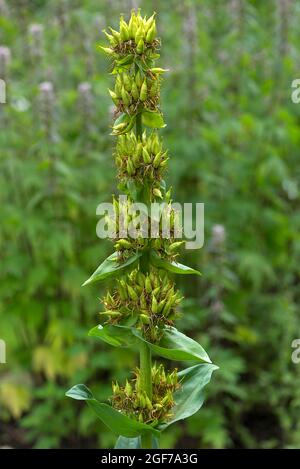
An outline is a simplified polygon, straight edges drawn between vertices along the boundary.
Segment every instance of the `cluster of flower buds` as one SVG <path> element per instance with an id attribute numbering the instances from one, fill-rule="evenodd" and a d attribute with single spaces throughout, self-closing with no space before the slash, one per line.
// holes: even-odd
<path id="1" fill-rule="evenodd" d="M 140 381 L 140 370 L 136 369 L 134 373 L 135 377 L 130 382 L 127 380 L 125 386 L 121 387 L 117 382 L 112 384 L 113 394 L 111 400 L 113 407 L 140 422 L 151 424 L 159 424 L 168 421 L 172 415 L 172 408 L 174 405 L 173 393 L 181 387 L 178 378 L 177 369 L 173 370 L 172 373 L 166 373 L 162 364 L 152 366 L 152 399 L 150 400 L 145 391 L 141 390 Z"/>
<path id="2" fill-rule="evenodd" d="M 113 290 L 108 292 L 102 301 L 106 311 L 99 315 L 106 317 L 107 322 L 114 324 L 123 323 L 128 321 L 135 322 L 135 327 L 142 329 L 144 337 L 154 342 L 158 341 L 161 336 L 162 329 L 164 325 L 172 325 L 174 319 L 176 314 L 176 308 L 183 298 L 180 295 L 179 291 L 175 291 L 174 284 L 168 277 L 164 271 L 157 272 L 152 272 L 145 274 L 140 271 L 135 269 L 130 274 L 123 278 L 117 280 L 117 287 Z"/>
<path id="3" fill-rule="evenodd" d="M 114 59 L 119 60 L 126 56 L 133 54 L 148 57 L 146 58 L 154 59 L 159 57 L 156 52 L 160 45 L 159 41 L 156 37 L 156 32 L 155 13 L 150 18 L 142 17 L 139 9 L 137 13 L 133 10 L 128 24 L 121 15 L 119 31 L 110 28 L 110 33 L 104 30 L 104 32 L 110 44 L 110 47 L 101 47 L 105 52 Z"/>
<path id="4" fill-rule="evenodd" d="M 119 112 L 125 112 L 130 115 L 134 115 L 137 111 L 140 105 L 151 111 L 157 111 L 159 102 L 161 81 L 160 76 L 166 70 L 159 68 L 149 68 L 146 73 L 142 73 L 138 70 L 134 75 L 124 72 L 117 75 L 114 90 L 115 91 L 109 90 L 110 95 Z"/>
<path id="5" fill-rule="evenodd" d="M 125 197 L 125 200 L 113 199 L 114 215 L 112 216 L 108 214 L 105 217 L 105 222 L 111 232 L 111 238 L 114 242 L 116 251 L 118 251 L 120 259 L 125 259 L 139 250 L 143 250 L 147 248 L 152 248 L 162 257 L 166 257 L 170 259 L 175 259 L 181 246 L 183 245 L 185 241 L 176 241 L 176 239 L 180 239 L 182 231 L 178 212 L 173 208 L 171 203 L 167 203 L 161 204 L 159 218 L 154 220 L 151 211 L 139 215 L 144 218 L 137 219 L 137 206 L 129 198 Z M 161 190 L 154 186 L 152 190 L 154 199 L 161 199 L 162 195 Z M 153 224 L 156 232 L 153 238 Z M 167 199 L 168 193 L 165 194 Z"/>
<path id="6" fill-rule="evenodd" d="M 146 180 L 150 183 L 152 190 L 156 187 L 159 190 L 161 180 L 168 161 L 167 151 L 163 151 L 162 142 L 155 131 L 148 136 L 144 131 L 141 142 L 137 139 L 134 132 L 131 132 L 127 134 L 119 136 L 117 143 L 115 157 L 116 164 L 119 172 L 119 177 L 121 180 L 125 180 L 129 178 L 133 178 L 142 183 Z"/>

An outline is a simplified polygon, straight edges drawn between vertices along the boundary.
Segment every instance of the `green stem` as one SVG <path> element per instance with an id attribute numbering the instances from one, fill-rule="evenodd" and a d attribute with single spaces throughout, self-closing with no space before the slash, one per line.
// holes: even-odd
<path id="1" fill-rule="evenodd" d="M 145 391 L 150 400 L 152 400 L 152 374 L 151 370 L 152 366 L 151 361 L 151 351 L 147 344 L 143 342 L 140 347 L 140 386 L 141 390 Z M 144 449 L 152 449 L 152 434 L 148 433 L 141 436 L 141 447 Z"/>
<path id="2" fill-rule="evenodd" d="M 151 433 L 148 432 L 148 433 L 141 435 L 141 448 L 144 449 L 152 449 L 152 437 Z"/>
<path id="3" fill-rule="evenodd" d="M 140 389 L 146 393 L 151 402 L 152 400 L 152 368 L 151 351 L 149 347 L 146 343 L 142 342 L 140 346 Z M 147 433 L 148 434 L 141 435 L 141 444 L 142 448 L 147 449 L 152 449 L 152 435 Z M 136 137 L 141 140 L 142 137 L 142 113 L 138 113 L 136 117 Z M 149 264 L 148 257 L 145 260 L 140 267 L 142 271 L 147 272 L 149 269 Z"/>
<path id="4" fill-rule="evenodd" d="M 145 391 L 150 400 L 152 399 L 152 383 L 151 360 L 151 351 L 148 345 L 143 341 L 140 346 L 140 384 L 141 390 Z"/>
<path id="5" fill-rule="evenodd" d="M 141 139 L 142 135 L 142 115 L 140 112 L 136 117 L 136 134 L 137 138 Z"/>

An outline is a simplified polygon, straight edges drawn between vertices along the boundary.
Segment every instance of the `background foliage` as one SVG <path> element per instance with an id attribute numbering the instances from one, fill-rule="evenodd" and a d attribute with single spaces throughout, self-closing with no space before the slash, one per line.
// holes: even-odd
<path id="1" fill-rule="evenodd" d="M 186 254 L 186 260 L 204 273 L 200 279 L 180 279 L 186 298 L 179 328 L 200 341 L 220 368 L 208 390 L 208 400 L 202 410 L 184 423 L 174 426 L 163 435 L 162 447 L 300 447 L 300 410 L 299 367 L 291 362 L 291 341 L 299 335 L 300 218 L 299 205 L 299 183 L 300 107 L 290 102 L 291 82 L 298 74 L 300 2 L 296 0 L 180 0 L 126 1 L 112 0 L 0 0 L 0 77 L 7 80 L 8 104 L 0 106 L 0 208 L 1 226 L 0 337 L 7 342 L 7 365 L 0 364 L 0 444 L 16 447 L 108 447 L 114 444 L 114 437 L 85 406 L 79 408 L 64 396 L 64 391 L 78 381 L 91 385 L 100 400 L 109 394 L 111 377 L 123 380 L 135 363 L 132 353 L 111 348 L 87 337 L 87 330 L 97 322 L 99 287 L 80 288 L 82 283 L 111 250 L 110 243 L 97 239 L 95 208 L 99 202 L 108 201 L 116 190 L 112 157 L 113 142 L 108 130 L 111 110 L 107 88 L 110 83 L 105 61 L 95 48 L 104 26 L 117 23 L 120 12 L 127 12 L 138 3 L 145 13 L 159 12 L 158 27 L 163 43 L 162 62 L 171 68 L 163 88 L 162 104 L 168 126 L 164 131 L 165 145 L 170 148 L 171 159 L 168 181 L 172 183 L 176 201 L 205 203 L 206 240 L 202 250 Z"/>

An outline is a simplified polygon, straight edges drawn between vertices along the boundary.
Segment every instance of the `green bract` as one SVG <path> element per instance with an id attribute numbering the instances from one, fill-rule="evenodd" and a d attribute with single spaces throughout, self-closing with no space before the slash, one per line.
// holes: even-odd
<path id="1" fill-rule="evenodd" d="M 115 276 L 116 280 L 103 299 L 104 310 L 99 314 L 103 322 L 90 330 L 89 335 L 96 337 L 114 347 L 132 347 L 140 350 L 140 366 L 133 371 L 133 378 L 122 385 L 116 382 L 112 384 L 112 396 L 104 403 L 99 402 L 84 384 L 75 385 L 67 392 L 67 396 L 79 400 L 85 400 L 89 406 L 110 429 L 119 436 L 115 448 L 158 448 L 160 432 L 173 423 L 193 415 L 202 406 L 204 398 L 203 390 L 216 367 L 200 344 L 177 330 L 173 324 L 182 298 L 169 277 L 169 273 L 202 275 L 197 271 L 177 262 L 178 251 L 183 242 L 175 238 L 175 225 L 176 213 L 171 210 L 159 214 L 157 221 L 161 222 L 161 217 L 167 217 L 172 230 L 170 238 L 165 239 L 159 231 L 159 237 L 120 238 L 118 221 L 115 221 L 115 235 L 114 244 L 116 251 L 104 261 L 84 284 L 89 285 Z M 161 200 L 169 206 L 171 198 L 171 190 L 167 191 L 163 176 L 169 157 L 156 130 L 165 126 L 160 107 L 160 96 L 161 76 L 166 70 L 155 66 L 155 61 L 159 56 L 160 41 L 156 36 L 155 14 L 148 19 L 133 11 L 127 24 L 121 16 L 119 32 L 110 28 L 110 32 L 104 31 L 110 44 L 100 47 L 112 61 L 112 74 L 115 78 L 114 88 L 108 91 L 116 107 L 116 117 L 111 133 L 117 137 L 115 157 L 120 182 L 119 187 L 128 197 L 125 207 L 114 198 L 114 208 L 117 215 L 139 200 L 149 206 L 151 202 Z M 178 372 L 176 368 L 169 372 L 161 365 L 152 364 L 152 355 L 179 362 L 192 362 L 195 365 Z M 143 131 L 143 125 L 150 129 Z"/>

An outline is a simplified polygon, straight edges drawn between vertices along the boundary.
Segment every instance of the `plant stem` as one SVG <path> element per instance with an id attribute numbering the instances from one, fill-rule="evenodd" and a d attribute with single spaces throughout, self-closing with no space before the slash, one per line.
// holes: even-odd
<path id="1" fill-rule="evenodd" d="M 136 117 L 136 134 L 137 138 L 141 138 L 142 136 L 142 115 L 140 112 Z"/>
<path id="2" fill-rule="evenodd" d="M 150 400 L 152 400 L 152 378 L 151 367 L 152 369 L 151 362 L 151 351 L 147 344 L 143 342 L 140 347 L 140 384 L 141 390 L 145 391 Z M 144 449 L 152 449 L 152 434 L 148 433 L 141 436 L 141 447 Z"/>
<path id="3" fill-rule="evenodd" d="M 142 435 L 141 436 L 141 448 L 144 449 L 152 449 L 152 436 L 150 432 L 149 432 Z"/>
<path id="4" fill-rule="evenodd" d="M 152 366 L 151 351 L 149 347 L 146 343 L 142 342 L 140 346 L 140 389 L 146 393 L 151 402 L 152 400 Z M 148 433 L 141 436 L 141 444 L 142 448 L 147 449 L 152 449 L 152 435 Z M 136 136 L 138 139 L 142 139 L 142 115 L 140 112 L 136 117 Z M 142 271 L 147 272 L 149 269 L 149 262 L 147 257 L 140 267 Z"/>
<path id="5" fill-rule="evenodd" d="M 148 345 L 143 341 L 140 346 L 140 382 L 141 390 L 145 391 L 150 400 L 152 399 L 152 384 L 151 361 L 151 351 Z"/>

